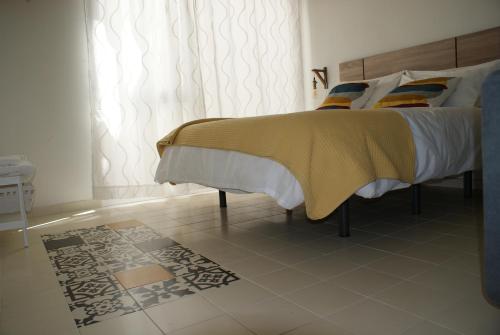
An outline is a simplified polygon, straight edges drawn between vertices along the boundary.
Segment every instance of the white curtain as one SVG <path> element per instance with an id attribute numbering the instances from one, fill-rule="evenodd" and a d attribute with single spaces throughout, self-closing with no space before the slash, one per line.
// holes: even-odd
<path id="1" fill-rule="evenodd" d="M 85 4 L 89 55 L 92 109 L 93 171 L 94 195 L 99 199 L 157 196 L 172 192 L 171 187 L 155 185 L 153 178 L 159 159 L 155 146 L 156 141 L 181 123 L 195 119 L 211 117 L 238 117 L 293 112 L 303 109 L 303 100 L 299 0 L 85 0 Z M 188 187 L 177 189 L 183 192 L 193 191 Z"/>

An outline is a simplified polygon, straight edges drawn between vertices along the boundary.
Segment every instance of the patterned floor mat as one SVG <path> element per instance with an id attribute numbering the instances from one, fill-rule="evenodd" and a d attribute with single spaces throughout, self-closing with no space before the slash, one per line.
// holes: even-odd
<path id="1" fill-rule="evenodd" d="M 130 220 L 95 227 L 68 231 L 63 233 L 43 235 L 42 239 L 59 282 L 65 295 L 78 327 L 84 326 L 181 298 L 203 290 L 225 286 L 239 279 L 235 274 L 224 269 L 218 264 L 169 238 L 163 237 L 150 228 L 135 220 Z"/>

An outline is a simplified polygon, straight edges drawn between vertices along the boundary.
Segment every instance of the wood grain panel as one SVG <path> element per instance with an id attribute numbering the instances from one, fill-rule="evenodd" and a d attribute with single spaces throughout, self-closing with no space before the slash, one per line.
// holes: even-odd
<path id="1" fill-rule="evenodd" d="M 339 64 L 339 69 L 340 81 L 345 81 L 364 80 L 363 59 L 356 60 L 345 62 Z"/>
<path id="2" fill-rule="evenodd" d="M 364 59 L 364 75 L 365 79 L 369 79 L 385 75 L 403 70 L 438 70 L 452 68 L 456 66 L 455 39 L 451 38 L 445 40 L 421 45 L 368 57 Z"/>
<path id="3" fill-rule="evenodd" d="M 457 37 L 457 65 L 460 67 L 479 64 L 500 58 L 500 27 L 490 29 Z"/>

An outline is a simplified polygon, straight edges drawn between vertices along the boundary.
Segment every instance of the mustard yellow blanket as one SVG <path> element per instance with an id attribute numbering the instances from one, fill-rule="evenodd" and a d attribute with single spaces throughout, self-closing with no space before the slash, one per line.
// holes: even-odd
<path id="1" fill-rule="evenodd" d="M 388 110 L 320 110 L 278 115 L 232 119 L 209 119 L 193 121 L 179 127 L 158 142 L 157 147 L 161 156 L 166 147 L 172 145 L 202 147 L 236 151 L 272 159 L 287 167 L 301 185 L 308 217 L 312 219 L 323 219 L 360 188 L 377 179 L 396 179 L 409 183 L 413 182 L 415 175 L 415 148 L 411 131 L 407 123 L 399 113 Z"/>

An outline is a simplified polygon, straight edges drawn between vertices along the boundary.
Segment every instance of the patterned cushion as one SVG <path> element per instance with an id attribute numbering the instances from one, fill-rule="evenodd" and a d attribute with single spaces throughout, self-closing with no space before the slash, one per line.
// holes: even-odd
<path id="1" fill-rule="evenodd" d="M 450 77 L 436 77 L 433 78 L 411 81 L 399 86 L 393 90 L 383 98 L 376 103 L 373 108 L 377 108 L 396 107 L 400 108 L 407 107 L 436 107 L 441 105 L 450 95 L 456 87 L 460 78 Z"/>
<path id="2" fill-rule="evenodd" d="M 367 82 L 359 82 L 343 83 L 336 86 L 331 90 L 323 103 L 316 110 L 331 109 L 359 109 L 366 103 L 375 88 L 376 81 L 369 81 Z"/>

